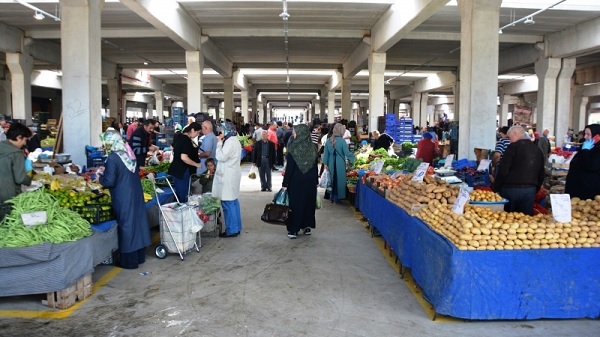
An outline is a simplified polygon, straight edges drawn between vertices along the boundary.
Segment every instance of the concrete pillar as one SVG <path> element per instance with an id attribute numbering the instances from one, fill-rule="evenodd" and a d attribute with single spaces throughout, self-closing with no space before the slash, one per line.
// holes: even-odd
<path id="1" fill-rule="evenodd" d="M 578 123 L 576 127 L 574 126 L 575 132 L 579 131 L 584 130 L 584 128 L 588 123 L 588 110 L 587 108 L 589 100 L 589 97 L 582 97 L 580 103 L 579 108 L 577 111 L 579 116 L 578 119 Z"/>
<path id="2" fill-rule="evenodd" d="M 99 136 L 101 131 L 101 15 L 104 2 L 91 0 L 61 0 L 60 4 L 61 10 L 61 45 L 63 97 L 63 132 L 64 152 L 71 154 L 72 161 L 77 164 L 86 164 L 85 152 L 83 148 L 85 145 L 100 146 Z"/>
<path id="3" fill-rule="evenodd" d="M 369 122 L 368 126 L 369 132 L 377 130 L 378 124 L 378 117 L 382 117 L 385 113 L 384 108 L 385 99 L 384 86 L 384 74 L 386 66 L 386 53 L 371 53 L 368 58 L 369 80 Z"/>
<path id="4" fill-rule="evenodd" d="M 262 123 L 264 126 L 267 122 L 268 108 L 268 104 L 266 100 L 263 103 L 263 108 Z"/>
<path id="5" fill-rule="evenodd" d="M 153 119 L 157 120 L 154 116 L 154 103 L 152 102 L 146 104 L 147 108 L 147 113 L 148 119 Z"/>
<path id="6" fill-rule="evenodd" d="M 21 53 L 6 53 L 6 59 L 7 65 L 11 73 L 11 80 L 12 102 L 13 110 L 12 117 L 15 119 L 25 120 L 26 125 L 32 124 L 32 109 L 31 86 L 31 74 L 33 67 L 33 59 L 30 55 L 26 55 Z"/>
<path id="7" fill-rule="evenodd" d="M 399 102 L 396 100 L 389 98 L 387 98 L 387 108 L 388 106 L 386 113 L 392 113 L 396 115 L 398 115 L 399 111 Z"/>
<path id="8" fill-rule="evenodd" d="M 420 115 L 421 127 L 427 127 L 428 109 L 428 100 L 429 96 L 427 92 L 423 92 L 422 94 L 421 92 Z"/>
<path id="9" fill-rule="evenodd" d="M 334 121 L 335 103 L 335 91 L 330 91 L 328 94 L 328 109 L 327 114 L 328 116 L 327 121 L 333 122 Z"/>
<path id="10" fill-rule="evenodd" d="M 317 118 L 321 119 L 320 118 L 321 106 L 321 102 L 320 98 L 316 98 L 314 99 L 313 100 L 312 119 Z"/>
<path id="11" fill-rule="evenodd" d="M 11 92 L 12 92 L 11 88 L 11 84 L 8 67 L 0 67 L 0 115 L 12 116 Z"/>
<path id="12" fill-rule="evenodd" d="M 249 105 L 249 97 L 248 99 L 249 94 L 248 91 L 241 91 L 241 110 L 242 122 L 245 123 L 249 121 L 248 117 Z"/>
<path id="13" fill-rule="evenodd" d="M 566 135 L 569 127 L 571 127 L 570 122 L 570 113 L 572 108 L 571 103 L 571 88 L 572 78 L 576 65 L 576 59 L 566 59 L 562 59 L 562 66 L 559 74 L 557 80 L 555 126 L 555 135 Z M 537 130 L 541 132 L 543 130 L 538 127 Z"/>
<path id="14" fill-rule="evenodd" d="M 351 114 L 351 98 L 352 78 L 344 78 L 342 81 L 342 96 L 341 101 L 342 119 L 350 120 Z"/>
<path id="15" fill-rule="evenodd" d="M 228 119 L 233 120 L 234 104 L 233 98 L 234 88 L 233 77 L 223 78 L 224 88 L 224 120 Z"/>
<path id="16" fill-rule="evenodd" d="M 497 100 L 497 87 L 499 42 L 498 31 L 501 0 L 458 0 L 459 9 L 461 17 L 460 84 L 460 118 L 458 158 L 475 158 L 473 148 L 494 149 L 496 141 L 495 137 Z"/>
<path id="17" fill-rule="evenodd" d="M 253 97 L 251 100 L 252 105 L 251 118 L 249 118 L 249 122 L 251 119 L 252 123 L 256 123 L 258 120 L 256 116 L 257 116 L 258 112 L 258 99 L 257 97 Z"/>
<path id="18" fill-rule="evenodd" d="M 119 117 L 119 103 L 121 99 L 120 95 L 119 86 L 119 79 L 108 79 L 107 84 L 109 100 L 109 112 L 108 116 L 115 118 L 117 120 L 121 120 Z"/>
<path id="19" fill-rule="evenodd" d="M 498 107 L 499 115 L 499 125 L 500 127 L 504 126 L 508 126 L 508 114 L 509 106 L 511 98 L 511 95 L 501 95 L 500 98 L 500 106 Z"/>
<path id="20" fill-rule="evenodd" d="M 537 97 L 537 115 L 535 121 L 537 130 L 549 129 L 551 134 L 555 134 L 555 127 L 556 101 L 557 79 L 559 73 L 562 65 L 561 59 L 551 58 L 542 58 L 535 63 L 535 71 L 539 81 Z"/>
<path id="21" fill-rule="evenodd" d="M 326 110 L 327 106 L 327 102 L 325 98 L 325 90 L 321 89 L 319 93 L 319 103 L 320 101 L 319 117 L 322 122 L 325 121 Z"/>
<path id="22" fill-rule="evenodd" d="M 411 108 L 411 117 L 413 121 L 414 126 L 419 126 L 419 129 L 422 125 L 421 120 L 421 93 L 414 92 L 412 95 Z"/>
<path id="23" fill-rule="evenodd" d="M 585 126 L 581 120 L 581 106 L 584 98 L 583 93 L 584 85 L 574 85 L 573 88 L 572 110 L 571 119 L 569 125 L 575 130 L 581 130 L 583 126 Z M 586 104 L 587 106 L 587 99 Z M 585 121 L 585 115 L 584 118 Z"/>
<path id="24" fill-rule="evenodd" d="M 187 80 L 187 95 L 188 101 L 187 105 L 188 109 L 188 114 L 193 114 L 207 110 L 202 110 L 203 104 L 203 81 L 202 76 L 204 65 L 204 58 L 201 50 L 199 51 L 186 51 L 185 53 L 187 73 L 188 71 Z"/>
<path id="25" fill-rule="evenodd" d="M 208 101 L 207 96 L 206 98 L 203 94 L 202 96 L 202 108 L 201 112 L 208 112 Z"/>
<path id="26" fill-rule="evenodd" d="M 164 122 L 164 110 L 163 112 L 164 106 L 164 95 L 163 91 L 155 91 L 154 93 L 155 97 L 155 101 L 157 116 L 158 114 L 157 120 L 162 123 Z M 205 111 L 207 110 L 202 110 Z"/>

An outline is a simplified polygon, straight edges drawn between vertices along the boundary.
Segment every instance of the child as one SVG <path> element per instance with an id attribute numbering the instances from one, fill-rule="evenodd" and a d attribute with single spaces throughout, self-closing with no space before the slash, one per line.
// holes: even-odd
<path id="1" fill-rule="evenodd" d="M 212 192 L 212 189 L 214 174 L 216 170 L 216 165 L 214 159 L 215 158 L 208 158 L 205 163 L 207 168 L 207 171 L 203 174 L 200 177 L 199 181 L 202 186 L 202 193 Z"/>

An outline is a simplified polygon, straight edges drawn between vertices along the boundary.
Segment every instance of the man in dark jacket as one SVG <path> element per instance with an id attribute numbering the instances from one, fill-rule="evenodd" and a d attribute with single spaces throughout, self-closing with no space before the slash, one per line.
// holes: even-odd
<path id="1" fill-rule="evenodd" d="M 272 191 L 271 174 L 271 168 L 275 163 L 276 158 L 275 155 L 275 144 L 268 139 L 268 132 L 263 130 L 261 136 L 261 140 L 255 143 L 253 151 L 252 151 L 254 159 L 253 161 L 258 168 L 261 184 L 261 191 Z"/>
<path id="2" fill-rule="evenodd" d="M 494 190 L 500 193 L 501 196 L 509 200 L 505 207 L 505 211 L 510 212 L 521 212 L 529 215 L 533 215 L 533 208 L 535 195 L 541 187 L 543 183 L 545 174 L 544 167 L 544 156 L 536 144 L 531 141 L 525 129 L 519 126 L 513 126 L 508 131 L 508 136 L 511 142 L 504 153 L 501 164 L 494 183 Z"/>
<path id="3" fill-rule="evenodd" d="M 145 165 L 148 152 L 159 150 L 155 145 L 151 145 L 151 135 L 154 130 L 154 120 L 150 119 L 148 120 L 144 120 L 142 124 L 132 133 L 131 137 L 128 141 L 129 145 L 133 151 L 136 157 L 136 170 L 139 170 L 140 167 Z"/>

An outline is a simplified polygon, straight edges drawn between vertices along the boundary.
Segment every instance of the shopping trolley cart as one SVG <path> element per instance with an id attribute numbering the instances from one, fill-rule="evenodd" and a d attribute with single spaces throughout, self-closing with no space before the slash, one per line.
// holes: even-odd
<path id="1" fill-rule="evenodd" d="M 155 254 L 158 258 L 162 259 L 166 258 L 168 253 L 178 253 L 181 259 L 184 260 L 184 255 L 193 249 L 200 253 L 201 241 L 200 231 L 204 225 L 196 213 L 198 206 L 185 204 L 180 203 L 176 195 L 172 186 L 167 177 L 156 177 L 149 175 L 148 177 L 154 184 L 156 198 L 159 209 L 160 244 L 155 247 Z M 173 203 L 161 204 L 156 189 L 156 181 L 164 179 L 176 198 L 176 202 Z"/>
<path id="2" fill-rule="evenodd" d="M 221 232 L 225 224 L 222 207 L 219 207 L 218 209 L 207 212 L 208 220 L 204 222 L 202 233 L 210 234 L 214 237 L 217 237 Z M 201 175 L 199 174 L 191 174 L 188 190 L 188 199 L 190 204 L 198 205 L 199 208 L 202 209 L 202 198 L 212 197 L 211 192 L 199 194 L 195 193 L 192 187 L 193 182 L 199 179 Z"/>

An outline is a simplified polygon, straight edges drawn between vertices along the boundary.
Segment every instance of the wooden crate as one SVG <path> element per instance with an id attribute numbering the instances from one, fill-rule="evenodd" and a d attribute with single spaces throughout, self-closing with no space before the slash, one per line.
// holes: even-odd
<path id="1" fill-rule="evenodd" d="M 86 275 L 70 286 L 63 290 L 47 293 L 47 299 L 41 302 L 51 308 L 62 309 L 66 309 L 74 305 L 75 303 L 91 296 L 93 288 L 92 279 L 92 273 Z"/>

